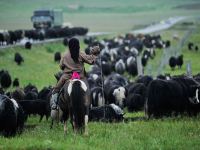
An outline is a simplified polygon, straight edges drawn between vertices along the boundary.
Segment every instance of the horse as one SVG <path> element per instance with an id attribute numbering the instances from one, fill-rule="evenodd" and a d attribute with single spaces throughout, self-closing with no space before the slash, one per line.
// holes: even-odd
<path id="1" fill-rule="evenodd" d="M 81 135 L 84 131 L 84 135 L 88 135 L 88 119 L 90 100 L 89 95 L 89 91 L 88 87 L 85 82 L 79 79 L 72 79 L 65 83 L 60 93 L 59 100 L 58 102 L 59 108 L 62 112 L 63 113 L 62 118 L 62 119 L 64 123 L 64 135 L 66 135 L 67 131 L 67 121 L 70 117 L 70 121 L 74 132 L 77 133 L 81 133 Z"/>

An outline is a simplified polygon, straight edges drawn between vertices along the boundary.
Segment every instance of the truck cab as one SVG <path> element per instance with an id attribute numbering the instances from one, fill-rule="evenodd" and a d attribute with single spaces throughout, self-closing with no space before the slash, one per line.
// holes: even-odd
<path id="1" fill-rule="evenodd" d="M 33 23 L 33 27 L 36 29 L 44 29 L 54 27 L 61 27 L 63 22 L 63 18 L 62 11 L 60 10 L 46 10 L 43 9 L 39 10 L 35 10 L 32 17 L 31 16 L 31 20 Z"/>

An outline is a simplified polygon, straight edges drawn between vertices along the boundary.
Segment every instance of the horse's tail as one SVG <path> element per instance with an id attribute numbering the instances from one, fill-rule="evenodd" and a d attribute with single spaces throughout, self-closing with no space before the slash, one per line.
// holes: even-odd
<path id="1" fill-rule="evenodd" d="M 70 97 L 72 101 L 72 111 L 74 116 L 74 120 L 76 125 L 76 127 L 78 130 L 83 128 L 84 126 L 85 109 L 84 101 L 85 97 L 85 92 L 82 88 L 81 86 L 81 82 L 79 81 L 75 81 L 72 86 L 72 89 Z"/>

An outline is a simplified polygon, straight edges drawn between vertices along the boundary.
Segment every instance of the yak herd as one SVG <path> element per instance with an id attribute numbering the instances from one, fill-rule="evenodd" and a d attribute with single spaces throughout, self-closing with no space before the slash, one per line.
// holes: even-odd
<path id="1" fill-rule="evenodd" d="M 115 120 L 120 121 L 124 119 L 123 109 L 126 108 L 131 112 L 144 110 L 147 117 L 148 118 L 154 117 L 159 118 L 159 117 L 186 114 L 190 116 L 196 116 L 200 111 L 200 102 L 199 98 L 200 90 L 200 74 L 190 77 L 183 75 L 174 76 L 166 75 L 158 75 L 156 78 L 148 75 L 138 76 L 137 57 L 141 55 L 141 63 L 144 68 L 147 64 L 149 59 L 154 59 L 157 51 L 170 47 L 170 41 L 163 41 L 160 35 L 153 36 L 149 35 L 139 35 L 127 34 L 124 36 L 120 36 L 110 39 L 105 39 L 99 40 L 94 37 L 85 37 L 84 42 L 87 46 L 85 53 L 89 54 L 92 47 L 96 45 L 100 45 L 101 52 L 96 62 L 87 73 L 87 79 L 89 84 L 90 92 L 91 104 L 89 116 L 89 121 L 98 121 L 100 120 L 111 121 Z M 51 113 L 50 104 L 50 99 L 52 90 L 51 86 L 42 88 L 39 92 L 36 86 L 29 84 L 23 88 L 20 88 L 19 78 L 12 80 L 11 76 L 7 70 L 0 70 L 0 123 L 0 134 L 7 136 L 11 136 L 21 132 L 25 122 L 30 115 L 35 114 L 40 115 L 40 122 L 44 116 L 49 117 Z M 15 61 L 20 65 L 24 60 L 17 52 L 15 55 Z M 61 57 L 60 53 L 55 53 L 55 61 L 59 61 Z M 12 84 L 15 91 L 5 92 L 5 89 L 9 88 Z M 55 75 L 57 81 L 62 74 L 62 71 Z M 134 81 L 130 80 L 129 77 L 137 77 Z M 67 39 L 64 39 L 64 45 L 67 45 Z M 180 64 L 184 63 L 182 59 Z M 174 59 L 179 60 L 179 57 Z M 182 54 L 180 57 L 183 58 Z"/>
<path id="2" fill-rule="evenodd" d="M 51 28 L 44 30 L 32 30 L 34 29 L 28 30 L 24 30 L 6 31 L 8 30 L 2 31 L 0 33 L 0 46 L 13 45 L 25 38 L 33 40 L 38 40 L 42 41 L 46 39 L 60 38 L 78 36 L 76 35 L 81 36 L 86 35 L 88 31 L 88 29 L 83 27 L 74 27 L 72 28 L 66 27 L 62 28 Z M 25 44 L 25 48 L 29 49 L 31 48 L 31 44 L 30 42 L 26 42 Z"/>

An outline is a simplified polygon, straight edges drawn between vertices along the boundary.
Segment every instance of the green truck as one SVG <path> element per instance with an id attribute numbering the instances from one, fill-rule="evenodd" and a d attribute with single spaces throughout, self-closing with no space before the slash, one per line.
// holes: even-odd
<path id="1" fill-rule="evenodd" d="M 36 29 L 44 29 L 56 27 L 62 27 L 63 21 L 63 15 L 62 10 L 55 9 L 53 10 L 41 9 L 39 10 L 35 10 L 32 17 L 31 18 L 32 24 L 33 22 L 33 27 Z"/>

